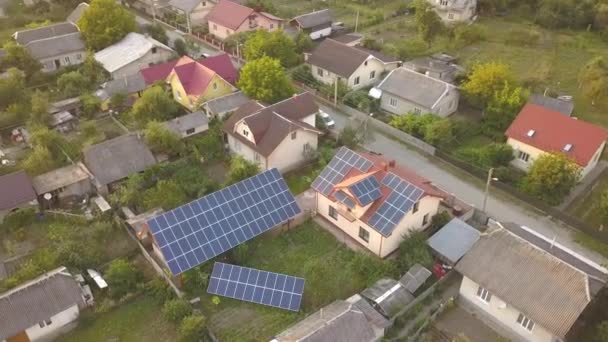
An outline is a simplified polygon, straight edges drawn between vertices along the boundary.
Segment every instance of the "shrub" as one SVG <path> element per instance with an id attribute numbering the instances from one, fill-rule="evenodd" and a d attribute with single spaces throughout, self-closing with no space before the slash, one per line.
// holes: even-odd
<path id="1" fill-rule="evenodd" d="M 365 91 L 352 91 L 344 95 L 343 102 L 347 105 L 365 113 L 369 113 L 372 109 L 372 100 L 370 99 Z"/>
<path id="2" fill-rule="evenodd" d="M 506 144 L 493 143 L 482 147 L 473 147 L 467 148 L 457 151 L 457 156 L 477 166 L 484 168 L 507 166 L 513 158 L 513 151 L 511 146 Z"/>
<path id="3" fill-rule="evenodd" d="M 461 24 L 454 27 L 454 41 L 458 47 L 462 47 L 473 44 L 477 42 L 482 41 L 486 39 L 487 33 L 483 27 L 477 24 L 468 25 L 464 24 Z"/>
<path id="4" fill-rule="evenodd" d="M 189 316 L 192 312 L 192 308 L 190 304 L 187 300 L 183 299 L 174 299 L 165 303 L 163 306 L 162 312 L 165 319 L 172 323 L 176 324 L 182 321 L 185 317 Z"/>
<path id="5" fill-rule="evenodd" d="M 136 288 L 137 283 L 141 276 L 140 270 L 136 268 L 124 259 L 117 259 L 110 263 L 105 276 L 108 282 L 110 290 L 110 296 L 114 299 L 119 299 Z"/>
<path id="6" fill-rule="evenodd" d="M 418 263 L 428 268 L 432 267 L 433 258 L 427 244 L 426 243 L 427 237 L 423 232 L 415 231 L 404 237 L 404 239 L 400 244 L 397 259 L 397 263 L 401 272 L 404 272 L 410 268 L 415 264 Z"/>
<path id="7" fill-rule="evenodd" d="M 159 277 L 155 277 L 154 279 L 146 284 L 146 290 L 156 301 L 160 303 L 164 303 L 171 300 L 175 298 L 175 293 L 171 287 L 167 284 L 163 278 Z"/>
<path id="8" fill-rule="evenodd" d="M 206 320 L 204 316 L 200 315 L 192 315 L 183 319 L 180 325 L 179 330 L 179 342 L 198 342 L 202 341 L 206 339 Z"/>
<path id="9" fill-rule="evenodd" d="M 448 212 L 444 211 L 442 212 L 437 214 L 432 217 L 431 222 L 431 226 L 435 229 L 439 229 L 446 225 L 447 223 L 451 221 L 452 218 Z"/>
<path id="10" fill-rule="evenodd" d="M 425 127 L 424 132 L 424 140 L 428 143 L 436 146 L 448 143 L 452 139 L 453 135 L 452 124 L 448 119 L 441 119 L 430 123 Z"/>

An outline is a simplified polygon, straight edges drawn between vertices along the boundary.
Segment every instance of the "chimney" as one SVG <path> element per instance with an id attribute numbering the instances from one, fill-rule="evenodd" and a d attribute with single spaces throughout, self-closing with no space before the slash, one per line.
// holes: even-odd
<path id="1" fill-rule="evenodd" d="M 396 165 L 396 161 L 394 160 L 390 160 L 388 164 L 390 166 L 388 167 L 394 168 Z"/>
<path id="2" fill-rule="evenodd" d="M 387 171 L 388 171 L 388 164 L 386 162 L 382 162 L 381 165 L 382 170 Z"/>

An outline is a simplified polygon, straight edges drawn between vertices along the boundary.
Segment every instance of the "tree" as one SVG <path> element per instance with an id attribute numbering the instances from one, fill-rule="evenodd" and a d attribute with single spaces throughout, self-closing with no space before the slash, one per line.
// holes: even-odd
<path id="1" fill-rule="evenodd" d="M 265 0 L 248 0 L 245 5 L 258 11 L 261 11 L 269 13 L 275 15 L 279 15 L 279 14 L 276 8 L 271 1 Z"/>
<path id="2" fill-rule="evenodd" d="M 462 90 L 471 102 L 482 107 L 486 107 L 489 102 L 495 94 L 503 89 L 506 84 L 514 84 L 514 76 L 507 65 L 499 62 L 488 62 L 474 65 L 466 80 L 462 86 Z"/>
<path id="3" fill-rule="evenodd" d="M 522 186 L 523 190 L 530 194 L 543 200 L 552 205 L 557 205 L 571 190 L 576 184 L 579 178 L 581 170 L 579 166 L 571 159 L 563 154 L 546 153 L 538 157 L 531 166 L 523 180 Z"/>
<path id="4" fill-rule="evenodd" d="M 61 161 L 65 159 L 63 148 L 69 144 L 66 138 L 56 131 L 52 130 L 47 127 L 39 127 L 34 130 L 30 132 L 30 141 L 31 145 L 35 147 L 40 146 L 47 148 L 51 153 L 54 159 Z"/>
<path id="5" fill-rule="evenodd" d="M 2 68 L 4 69 L 13 67 L 18 69 L 24 72 L 28 80 L 30 77 L 41 69 L 42 65 L 35 59 L 31 56 L 26 48 L 13 42 L 9 42 L 4 45 L 5 56 L 2 59 Z"/>
<path id="6" fill-rule="evenodd" d="M 88 47 L 94 51 L 100 50 L 119 41 L 123 38 L 130 32 L 137 32 L 137 26 L 134 15 L 132 14 L 118 3 L 112 0 L 92 0 L 89 7 L 78 21 L 78 26 L 85 40 Z"/>
<path id="7" fill-rule="evenodd" d="M 426 126 L 424 134 L 424 140 L 428 143 L 436 146 L 447 143 L 452 139 L 453 135 L 453 126 L 450 120 L 443 117 L 442 119 L 435 121 L 430 124 Z"/>
<path id="8" fill-rule="evenodd" d="M 48 126 L 51 118 L 49 112 L 49 98 L 48 94 L 40 91 L 35 91 L 31 98 L 31 109 L 27 124 L 31 133 L 35 128 Z"/>
<path id="9" fill-rule="evenodd" d="M 188 199 L 184 191 L 175 180 L 159 180 L 153 188 L 147 190 L 141 195 L 144 208 L 146 210 L 157 208 L 170 209 L 177 207 L 185 203 Z"/>
<path id="10" fill-rule="evenodd" d="M 111 262 L 106 272 L 105 277 L 109 285 L 110 295 L 113 299 L 119 299 L 131 291 L 135 290 L 138 282 L 141 276 L 139 269 L 136 268 L 125 259 L 117 259 Z"/>
<path id="11" fill-rule="evenodd" d="M 132 119 L 143 128 L 149 121 L 164 121 L 175 117 L 179 110 L 178 104 L 171 97 L 161 86 L 157 85 L 145 90 L 142 95 L 135 103 L 130 114 Z"/>
<path id="12" fill-rule="evenodd" d="M 146 142 L 153 152 L 157 153 L 178 154 L 181 150 L 183 146 L 181 141 L 181 137 L 176 133 L 170 130 L 162 123 L 156 121 L 152 121 L 147 124 L 144 134 Z"/>
<path id="13" fill-rule="evenodd" d="M 314 44 L 308 33 L 301 31 L 300 30 L 294 39 L 298 53 L 302 53 L 311 50 L 314 46 Z"/>
<path id="14" fill-rule="evenodd" d="M 179 342 L 199 342 L 205 340 L 206 336 L 206 320 L 204 316 L 198 314 L 196 315 L 191 315 L 183 319 L 180 325 L 179 330 Z"/>
<path id="15" fill-rule="evenodd" d="M 228 174 L 228 180 L 229 184 L 233 184 L 253 176 L 259 172 L 259 167 L 257 164 L 250 162 L 246 160 L 242 157 L 237 155 L 231 159 L 230 166 Z"/>
<path id="16" fill-rule="evenodd" d="M 584 66 L 579 75 L 579 83 L 584 95 L 594 101 L 608 96 L 608 62 L 602 55 L 593 59 Z"/>
<path id="17" fill-rule="evenodd" d="M 189 302 L 184 299 L 178 298 L 165 302 L 163 306 L 162 312 L 165 319 L 172 323 L 176 324 L 182 321 L 185 317 L 189 316 L 192 312 L 192 308 Z"/>
<path id="18" fill-rule="evenodd" d="M 83 90 L 89 90 L 90 84 L 86 77 L 83 76 L 80 72 L 76 71 L 72 71 L 61 75 L 58 79 L 57 82 L 58 87 L 64 96 L 68 97 L 72 97 L 77 96 L 83 92 Z"/>
<path id="19" fill-rule="evenodd" d="M 47 147 L 43 146 L 34 146 L 32 152 L 24 159 L 22 163 L 22 167 L 27 171 L 30 176 L 33 176 L 48 172 L 57 168 L 59 164 L 50 151 Z"/>
<path id="20" fill-rule="evenodd" d="M 241 70 L 238 86 L 245 94 L 254 99 L 268 103 L 274 103 L 294 95 L 294 89 L 289 79 L 286 74 L 285 70 L 280 64 L 281 61 L 265 56 L 255 60 L 247 62 Z"/>
<path id="21" fill-rule="evenodd" d="M 529 95 L 528 90 L 522 87 L 512 85 L 506 80 L 501 89 L 495 92 L 488 102 L 483 120 L 483 125 L 484 129 L 488 135 L 497 135 L 502 137 L 505 131 L 515 118 L 527 100 Z"/>
<path id="22" fill-rule="evenodd" d="M 414 5 L 416 9 L 415 14 L 415 20 L 418 33 L 423 41 L 424 40 L 430 47 L 435 38 L 444 28 L 443 22 L 428 2 L 423 0 L 417 0 Z"/>
<path id="23" fill-rule="evenodd" d="M 88 90 L 94 89 L 106 79 L 106 72 L 102 65 L 95 58 L 93 53 L 87 52 L 85 59 L 79 69 L 80 73 L 88 80 L 89 84 Z"/>
<path id="24" fill-rule="evenodd" d="M 80 100 L 82 105 L 82 116 L 90 118 L 97 114 L 101 109 L 101 100 L 91 93 L 87 93 L 80 96 Z"/>
<path id="25" fill-rule="evenodd" d="M 26 97 L 25 79 L 23 73 L 19 70 L 15 68 L 8 69 L 8 77 L 4 78 L 0 78 L 0 110 L 3 110 L 14 104 L 27 102 Z"/>
<path id="26" fill-rule="evenodd" d="M 414 231 L 404 237 L 404 239 L 399 246 L 397 258 L 398 269 L 403 270 L 407 270 L 417 263 L 429 268 L 433 265 L 433 258 L 426 242 L 427 236 L 422 232 L 418 231 Z"/>
<path id="27" fill-rule="evenodd" d="M 145 27 L 145 31 L 154 39 L 166 45 L 168 44 L 169 40 L 165 30 L 159 23 L 156 23 L 152 24 L 147 24 Z"/>
<path id="28" fill-rule="evenodd" d="M 178 39 L 174 41 L 174 48 L 176 52 L 179 56 L 184 56 L 188 54 L 188 51 L 187 46 L 184 40 L 182 39 Z"/>
<path id="29" fill-rule="evenodd" d="M 243 50 L 245 59 L 251 61 L 264 56 L 279 60 L 284 67 L 289 67 L 297 64 L 299 58 L 296 45 L 293 39 L 281 30 L 276 30 L 271 32 L 264 30 L 256 30 L 246 41 Z"/>
<path id="30" fill-rule="evenodd" d="M 113 110 L 115 111 L 119 111 L 125 108 L 127 105 L 129 97 L 126 93 L 119 92 L 114 94 L 110 97 L 109 103 L 109 107 Z"/>

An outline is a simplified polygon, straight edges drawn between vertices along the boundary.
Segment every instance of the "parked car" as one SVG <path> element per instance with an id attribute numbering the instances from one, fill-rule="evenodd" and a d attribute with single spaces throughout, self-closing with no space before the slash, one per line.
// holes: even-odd
<path id="1" fill-rule="evenodd" d="M 327 128 L 329 129 L 333 129 L 335 126 L 335 122 L 331 116 L 325 112 L 321 110 L 320 109 L 319 115 Z"/>

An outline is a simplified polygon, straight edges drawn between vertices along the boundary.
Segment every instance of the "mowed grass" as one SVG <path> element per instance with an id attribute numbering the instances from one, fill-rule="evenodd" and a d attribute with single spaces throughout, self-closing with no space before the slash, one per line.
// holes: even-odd
<path id="1" fill-rule="evenodd" d="M 142 296 L 111 311 L 94 317 L 89 320 L 81 320 L 78 327 L 73 331 L 66 335 L 59 338 L 58 342 L 79 342 L 83 341 L 92 342 L 104 342 L 113 340 L 117 341 L 126 342 L 132 341 L 134 342 L 145 341 L 154 342 L 177 341 L 176 327 L 166 321 L 162 316 L 161 310 L 162 306 L 149 297 Z"/>
<path id="2" fill-rule="evenodd" d="M 330 234 L 313 222 L 309 221 L 277 236 L 265 236 L 254 240 L 249 246 L 248 258 L 240 265 L 305 278 L 306 281 L 301 311 L 297 313 L 221 297 L 221 302 L 218 306 L 209 308 L 215 312 L 210 315 L 210 326 L 220 341 L 260 341 L 267 340 L 304 317 L 337 299 L 345 299 L 365 288 L 379 277 L 377 270 L 382 270 L 385 262 L 377 258 L 353 252 L 338 241 Z M 210 297 L 202 298 L 204 307 L 208 305 Z"/>
<path id="3" fill-rule="evenodd" d="M 309 189 L 312 182 L 316 176 L 316 170 L 317 164 L 313 164 L 315 165 L 310 165 L 298 170 L 289 173 L 285 175 L 285 179 L 288 186 L 291 191 L 294 195 L 297 195 L 304 192 Z"/>

